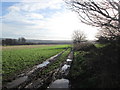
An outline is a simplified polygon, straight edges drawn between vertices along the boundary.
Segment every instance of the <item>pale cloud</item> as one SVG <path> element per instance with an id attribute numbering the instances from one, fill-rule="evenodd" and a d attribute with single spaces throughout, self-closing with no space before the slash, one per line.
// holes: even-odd
<path id="1" fill-rule="evenodd" d="M 41 2 L 41 0 L 1 0 L 1 2 Z M 105 0 L 92 0 L 96 2 L 106 1 Z M 119 0 L 114 0 L 114 2 L 119 2 Z M 84 0 L 86 3 L 88 0 Z M 111 1 L 111 0 L 108 0 L 108 1 Z M 70 0 L 67 1 L 70 1 Z M 59 1 L 57 0 L 57 1 Z M 55 1 L 56 1 L 56 0 Z"/>
<path id="2" fill-rule="evenodd" d="M 36 19 L 43 19 L 45 17 L 43 15 L 35 13 L 32 13 L 25 15 L 27 18 Z"/>
<path id="3" fill-rule="evenodd" d="M 1 2 L 41 2 L 45 0 L 43 0 L 1 0 Z M 62 0 L 54 0 L 56 2 L 57 1 L 58 2 Z M 52 0 L 50 0 L 52 1 L 54 1 Z"/>
<path id="4" fill-rule="evenodd" d="M 10 7 L 9 10 L 12 10 L 10 11 L 15 10 L 16 10 L 16 11 L 21 9 L 21 10 L 30 12 L 34 11 L 48 8 L 51 9 L 61 9 L 63 4 L 64 4 L 64 1 L 62 0 L 40 0 L 37 2 L 36 2 L 33 0 L 32 0 L 33 2 L 26 0 L 21 1 L 20 3 Z"/>
<path id="5" fill-rule="evenodd" d="M 10 10 L 10 11 L 13 12 L 16 11 L 14 12 L 20 11 L 20 8 L 16 6 L 12 6 L 7 9 Z"/>
<path id="6" fill-rule="evenodd" d="M 17 11 L 12 9 L 13 10 L 10 9 L 9 13 L 5 15 L 2 17 L 3 23 L 5 22 L 6 23 L 16 24 L 14 23 L 19 24 L 25 25 L 29 24 L 27 25 L 31 24 L 29 25 L 33 24 L 37 24 L 35 23 L 40 22 L 40 19 L 44 19 L 44 16 L 38 13 L 31 13 L 27 12 L 23 13 L 22 11 L 18 11 L 17 9 Z M 13 6 L 12 7 L 13 9 Z"/>
<path id="7" fill-rule="evenodd" d="M 18 22 L 31 22 L 33 21 L 28 21 L 30 18 L 30 20 L 33 19 L 43 19 L 44 17 L 42 14 L 34 12 L 38 10 L 40 10 L 38 11 L 49 8 L 50 9 L 60 9 L 62 5 L 63 1 L 61 0 L 50 0 L 52 1 L 46 0 L 39 0 L 41 1 L 37 0 L 40 2 L 22 2 L 9 7 L 8 9 L 9 13 L 1 18 L 3 18 L 3 21 L 7 21 Z M 47 12 L 44 13 L 47 14 Z"/>
<path id="8" fill-rule="evenodd" d="M 97 33 L 97 29 L 86 25 L 81 23 L 79 20 L 77 15 L 76 14 L 76 13 L 70 11 L 65 8 L 64 9 L 64 5 L 63 0 L 40 0 L 40 1 L 36 3 L 37 2 L 26 2 L 18 3 L 8 8 L 9 12 L 9 13 L 4 16 L 3 17 L 3 36 L 6 37 L 8 36 L 6 35 L 10 35 L 10 37 L 21 37 L 21 36 L 25 37 L 29 39 L 56 39 L 58 40 L 63 39 L 70 40 L 73 32 L 75 30 L 83 30 L 87 35 L 89 39 L 94 39 L 95 34 Z M 40 12 L 42 13 L 35 12 L 38 10 L 49 9 L 47 8 L 51 9 L 51 13 L 54 9 L 57 11 L 52 14 L 49 15 L 49 17 L 45 17 L 44 14 L 46 15 L 49 13 L 45 12 Z M 60 9 L 61 11 L 58 10 Z"/>

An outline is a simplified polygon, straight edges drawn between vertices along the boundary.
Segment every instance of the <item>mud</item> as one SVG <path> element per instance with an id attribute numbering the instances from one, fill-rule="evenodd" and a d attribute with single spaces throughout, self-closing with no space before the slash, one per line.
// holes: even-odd
<path id="1" fill-rule="evenodd" d="M 40 89 L 44 88 L 44 90 L 50 88 L 68 88 L 70 87 L 70 83 L 67 77 L 69 72 L 70 68 L 73 58 L 73 52 L 72 50 L 68 56 L 68 57 L 60 66 L 60 67 L 54 70 L 53 70 L 46 75 L 39 75 L 43 70 L 44 72 L 44 69 L 48 67 L 50 64 L 54 63 L 54 61 L 58 59 L 60 55 L 61 56 L 64 52 L 63 50 L 62 52 L 48 59 L 42 63 L 35 66 L 30 70 L 20 75 L 18 75 L 20 76 L 11 82 L 9 82 L 4 86 L 2 87 L 5 88 L 40 88 Z"/>
<path id="2" fill-rule="evenodd" d="M 7 88 L 10 88 L 15 87 L 26 81 L 28 78 L 28 76 L 23 76 L 25 77 L 21 77 L 15 80 L 10 83 L 7 84 Z"/>

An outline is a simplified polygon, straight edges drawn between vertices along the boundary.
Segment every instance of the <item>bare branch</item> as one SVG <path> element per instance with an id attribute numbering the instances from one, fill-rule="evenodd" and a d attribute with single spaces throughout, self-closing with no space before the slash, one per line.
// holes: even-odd
<path id="1" fill-rule="evenodd" d="M 120 24 L 119 24 L 120 22 L 120 2 L 116 0 L 115 1 L 113 0 L 105 0 L 100 2 L 96 2 L 93 0 L 85 1 L 87 0 L 70 0 L 68 3 L 71 7 L 72 10 L 76 12 L 77 12 L 80 17 L 80 19 L 82 22 L 87 24 L 90 25 L 98 27 L 98 26 L 101 27 L 107 26 L 108 27 L 117 29 L 120 28 Z M 114 23 L 113 22 L 119 23 L 118 24 L 118 25 L 114 25 Z"/>

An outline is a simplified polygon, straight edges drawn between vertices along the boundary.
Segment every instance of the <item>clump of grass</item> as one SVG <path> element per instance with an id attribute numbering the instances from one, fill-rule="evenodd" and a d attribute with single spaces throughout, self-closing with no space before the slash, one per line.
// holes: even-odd
<path id="1" fill-rule="evenodd" d="M 74 50 L 77 51 L 88 51 L 93 49 L 97 49 L 96 48 L 93 44 L 89 43 L 78 43 L 80 44 L 75 44 L 74 46 Z"/>
<path id="2" fill-rule="evenodd" d="M 109 44 L 95 44 L 95 47 L 98 48 L 102 48 L 108 45 Z"/>

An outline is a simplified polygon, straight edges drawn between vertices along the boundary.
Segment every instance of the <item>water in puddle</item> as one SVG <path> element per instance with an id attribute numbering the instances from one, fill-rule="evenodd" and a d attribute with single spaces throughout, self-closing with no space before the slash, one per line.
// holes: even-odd
<path id="1" fill-rule="evenodd" d="M 56 80 L 50 84 L 49 88 L 69 88 L 69 80 L 67 79 L 59 79 L 57 80 Z"/>
<path id="2" fill-rule="evenodd" d="M 40 68 L 46 66 L 51 62 L 48 61 L 46 61 L 41 64 L 37 65 L 37 68 Z"/>
<path id="3" fill-rule="evenodd" d="M 10 83 L 7 84 L 8 89 L 9 88 L 12 88 L 19 85 L 28 79 L 28 76 L 23 76 L 25 77 L 21 77 L 15 80 Z"/>
<path id="4" fill-rule="evenodd" d="M 43 63 L 36 66 L 37 67 L 33 69 L 26 74 L 29 75 L 35 71 L 36 69 L 46 66 L 51 62 L 48 61 L 44 61 Z"/>
<path id="5" fill-rule="evenodd" d="M 56 57 L 60 55 L 58 54 L 54 56 L 49 59 L 54 59 Z"/>
<path id="6" fill-rule="evenodd" d="M 72 60 L 70 59 L 65 60 L 68 62 L 72 62 Z"/>
<path id="7" fill-rule="evenodd" d="M 70 66 L 70 65 L 65 64 L 61 69 L 62 71 L 66 71 Z"/>

